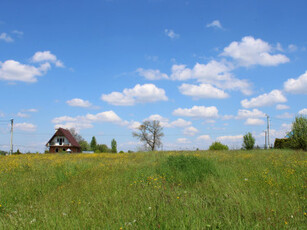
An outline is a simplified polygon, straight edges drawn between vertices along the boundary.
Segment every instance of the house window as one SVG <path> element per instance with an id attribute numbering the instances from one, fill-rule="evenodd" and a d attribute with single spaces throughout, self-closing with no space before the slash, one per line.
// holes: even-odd
<path id="1" fill-rule="evenodd" d="M 63 151 L 66 151 L 65 147 L 64 149 L 63 147 Z"/>
<path id="2" fill-rule="evenodd" d="M 58 148 L 57 149 L 56 147 L 55 152 L 58 152 Z"/>

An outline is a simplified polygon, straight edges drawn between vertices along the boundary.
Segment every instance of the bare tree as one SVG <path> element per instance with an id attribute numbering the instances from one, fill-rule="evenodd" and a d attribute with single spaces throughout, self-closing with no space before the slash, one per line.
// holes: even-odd
<path id="1" fill-rule="evenodd" d="M 140 140 L 142 142 L 144 142 L 144 144 L 150 147 L 151 151 L 153 151 L 162 145 L 161 139 L 164 135 L 163 131 L 162 133 L 163 127 L 161 127 L 160 122 L 156 120 L 152 121 L 145 121 L 138 127 L 139 132 L 133 132 L 133 136 Z"/>
<path id="2" fill-rule="evenodd" d="M 76 140 L 79 144 L 80 141 L 84 141 L 84 138 L 78 133 L 77 132 L 75 128 L 70 128 L 69 130 L 72 135 Z"/>

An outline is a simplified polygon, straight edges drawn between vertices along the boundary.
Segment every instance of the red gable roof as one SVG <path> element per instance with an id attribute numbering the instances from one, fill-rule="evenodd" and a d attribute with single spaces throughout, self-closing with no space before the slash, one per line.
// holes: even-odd
<path id="1" fill-rule="evenodd" d="M 59 128 L 56 132 L 51 138 L 48 142 L 47 144 L 51 142 L 52 139 L 56 136 L 65 136 L 73 147 L 82 147 L 79 144 L 72 135 L 69 130 L 61 128 Z"/>

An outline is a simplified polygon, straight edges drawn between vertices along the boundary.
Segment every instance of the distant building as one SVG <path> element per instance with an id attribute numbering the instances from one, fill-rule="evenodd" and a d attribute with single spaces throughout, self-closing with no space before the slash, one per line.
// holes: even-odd
<path id="1" fill-rule="evenodd" d="M 49 146 L 49 152 L 52 153 L 64 152 L 73 153 L 80 153 L 81 151 L 81 147 L 79 144 L 72 135 L 69 130 L 61 128 L 58 128 L 55 133 L 51 138 L 46 145 L 48 148 Z"/>

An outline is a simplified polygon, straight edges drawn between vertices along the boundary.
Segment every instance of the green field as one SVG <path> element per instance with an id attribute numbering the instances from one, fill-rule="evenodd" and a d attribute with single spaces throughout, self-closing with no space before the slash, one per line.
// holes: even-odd
<path id="1" fill-rule="evenodd" d="M 306 229 L 307 223 L 306 187 L 307 172 L 306 152 L 287 150 L 256 150 L 252 151 L 218 151 L 170 152 L 119 154 L 85 154 L 69 155 L 65 154 L 51 155 L 32 154 L 0 157 L 0 229 L 289 229 Z"/>

